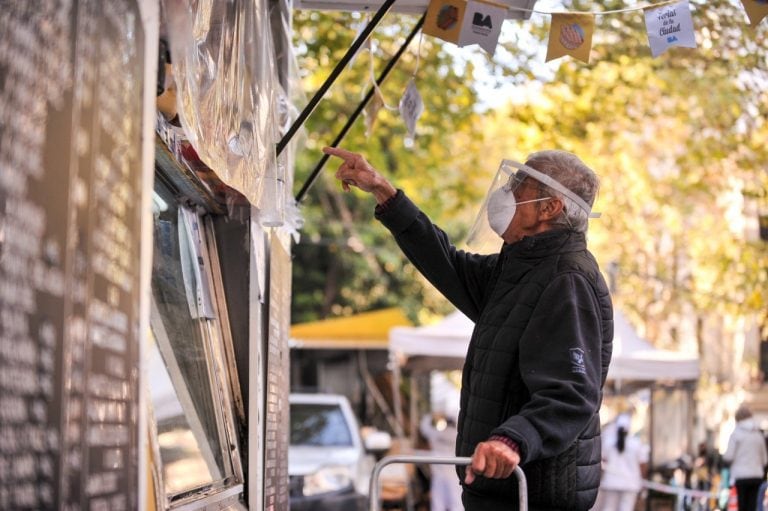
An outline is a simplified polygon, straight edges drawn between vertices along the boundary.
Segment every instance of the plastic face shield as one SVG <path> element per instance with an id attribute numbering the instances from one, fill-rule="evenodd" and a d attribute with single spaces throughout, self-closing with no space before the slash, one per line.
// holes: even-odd
<path id="1" fill-rule="evenodd" d="M 527 178 L 532 178 L 562 194 L 586 212 L 588 216 L 594 218 L 599 217 L 600 213 L 591 213 L 591 207 L 583 199 L 551 177 L 531 167 L 512 160 L 502 160 L 467 238 L 467 245 L 476 253 L 494 253 L 498 252 L 503 242 L 500 236 L 491 228 L 488 217 L 490 198 L 499 193 L 508 194 L 508 199 L 511 203 L 515 201 L 514 193 Z"/>

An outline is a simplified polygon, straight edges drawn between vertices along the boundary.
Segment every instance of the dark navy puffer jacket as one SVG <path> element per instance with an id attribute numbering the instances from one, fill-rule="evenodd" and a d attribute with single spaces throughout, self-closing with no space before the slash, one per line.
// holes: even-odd
<path id="1" fill-rule="evenodd" d="M 528 479 L 530 506 L 544 509 L 587 510 L 594 504 L 600 480 L 600 425 L 598 413 L 611 354 L 613 331 L 611 298 L 594 257 L 587 250 L 584 234 L 568 230 L 548 231 L 502 247 L 499 254 L 484 256 L 457 250 L 443 233 L 400 191 L 385 208 L 377 208 L 376 216 L 393 234 L 407 257 L 452 303 L 476 323 L 463 369 L 456 455 L 471 456 L 477 444 L 498 433 L 510 437 L 521 446 L 521 465 Z M 518 501 L 516 478 L 494 480 L 480 477 L 464 490 L 497 501 Z M 463 481 L 464 471 L 459 468 L 459 476 Z"/>

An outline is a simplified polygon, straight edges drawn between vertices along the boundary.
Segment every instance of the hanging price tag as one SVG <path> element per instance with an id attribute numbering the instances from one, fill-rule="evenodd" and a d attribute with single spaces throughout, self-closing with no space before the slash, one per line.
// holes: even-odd
<path id="1" fill-rule="evenodd" d="M 416 122 L 423 112 L 424 106 L 421 96 L 416 86 L 413 77 L 409 82 L 401 99 L 399 105 L 399 111 L 406 125 L 410 138 L 414 138 L 416 130 Z"/>
<path id="2" fill-rule="evenodd" d="M 379 110 L 385 105 L 379 93 L 375 93 L 364 110 L 365 124 L 366 129 L 365 134 L 367 139 L 371 136 L 373 129 Z"/>
<path id="3" fill-rule="evenodd" d="M 350 68 L 352 68 L 353 64 L 361 52 L 366 50 L 372 52 L 373 52 L 373 46 L 372 39 L 369 37 L 358 49 L 355 53 L 350 59 L 348 66 Z M 370 21 L 370 17 L 367 16 L 363 19 L 362 19 L 357 23 L 354 26 L 356 32 L 353 40 L 357 40 L 364 30 Z"/>

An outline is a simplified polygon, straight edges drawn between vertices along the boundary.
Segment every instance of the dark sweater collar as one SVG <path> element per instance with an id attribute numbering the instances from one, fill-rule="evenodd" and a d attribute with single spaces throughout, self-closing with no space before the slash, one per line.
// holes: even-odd
<path id="1" fill-rule="evenodd" d="M 561 253 L 586 250 L 586 238 L 584 233 L 578 232 L 568 229 L 556 229 L 547 231 L 531 236 L 526 236 L 514 243 L 510 244 L 504 244 L 501 251 L 502 255 L 506 257 L 539 257 L 548 255 L 556 251 Z"/>

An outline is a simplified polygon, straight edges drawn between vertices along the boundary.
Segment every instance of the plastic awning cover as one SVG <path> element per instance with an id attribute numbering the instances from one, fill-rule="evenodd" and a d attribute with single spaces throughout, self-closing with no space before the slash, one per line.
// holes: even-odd
<path id="1" fill-rule="evenodd" d="M 236 0 L 224 2 L 212 0 L 165 0 L 168 33 L 177 91 L 179 117 L 184 131 L 203 162 L 215 171 L 221 180 L 244 195 L 261 212 L 264 225 L 282 225 L 286 200 L 291 191 L 287 184 L 291 163 L 287 155 L 278 162 L 275 153 L 275 145 L 279 139 L 281 126 L 290 121 L 286 119 L 289 101 L 279 82 L 269 12 L 266 0 Z"/>

